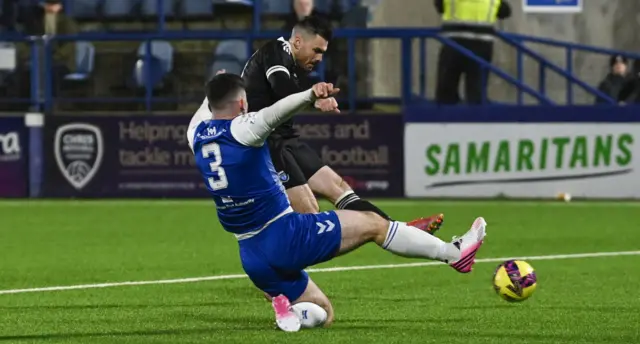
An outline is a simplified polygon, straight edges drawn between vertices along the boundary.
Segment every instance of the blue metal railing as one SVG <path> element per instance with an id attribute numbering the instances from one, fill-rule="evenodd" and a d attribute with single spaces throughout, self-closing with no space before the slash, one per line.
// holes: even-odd
<path id="1" fill-rule="evenodd" d="M 525 85 L 503 71 L 478 57 L 468 50 L 451 40 L 438 35 L 439 30 L 431 28 L 419 29 L 400 29 L 379 28 L 375 29 L 348 29 L 336 30 L 335 37 L 347 39 L 349 50 L 348 54 L 349 76 L 349 110 L 355 110 L 357 89 L 355 74 L 355 40 L 360 39 L 382 38 L 401 40 L 402 50 L 402 62 L 400 67 L 402 89 L 400 98 L 395 99 L 398 103 L 410 101 L 415 98 L 411 88 L 413 69 L 411 61 L 412 53 L 412 41 L 417 38 L 424 39 L 434 39 L 459 51 L 477 62 L 485 69 L 492 72 L 499 77 L 514 85 L 523 92 L 533 97 L 543 104 L 553 104 L 550 100 L 543 94 Z M 261 32 L 257 33 L 244 31 L 166 31 L 162 32 L 138 33 L 124 33 L 112 32 L 108 33 L 88 32 L 70 36 L 57 35 L 48 39 L 32 38 L 32 41 L 42 43 L 46 52 L 44 66 L 48 71 L 53 64 L 51 50 L 52 43 L 56 41 L 105 41 L 206 40 L 245 39 L 250 46 L 256 39 L 269 39 L 281 36 L 282 32 Z M 39 88 L 40 82 L 37 78 L 38 73 L 32 73 L 32 107 L 46 111 L 51 111 L 54 100 L 52 96 L 53 82 L 53 73 L 45 73 L 44 88 Z M 120 101 L 144 101 L 147 111 L 151 111 L 151 105 L 156 102 L 179 101 L 179 99 L 157 99 L 152 96 L 151 73 L 146 73 L 147 77 L 145 88 L 146 90 L 144 99 L 120 99 Z M 146 61 L 145 66 L 150 66 L 151 52 L 148 47 L 145 56 Z M 94 98 L 88 99 L 67 99 L 67 101 L 98 101 Z M 389 99 L 374 99 L 367 99 L 372 102 L 381 101 L 389 101 Z M 39 89 L 44 89 L 44 97 L 39 96 Z M 35 66 L 34 70 L 37 70 L 38 59 L 34 59 Z M 427 74 L 422 69 L 420 74 Z M 55 99 L 61 101 L 65 99 Z"/>
<path id="2" fill-rule="evenodd" d="M 438 29 L 372 29 L 366 30 L 349 29 L 336 31 L 336 36 L 348 39 L 348 75 L 350 94 L 348 101 L 350 110 L 355 109 L 358 100 L 355 95 L 357 86 L 355 71 L 356 60 L 355 43 L 356 39 L 381 38 L 393 38 L 400 39 L 402 43 L 402 90 L 400 99 L 367 99 L 368 101 L 387 102 L 405 102 L 415 97 L 411 85 L 413 73 L 411 60 L 412 54 L 412 40 L 416 38 L 421 41 L 419 54 L 420 62 L 419 72 L 420 78 L 419 96 L 426 97 L 426 46 L 429 39 L 435 39 L 462 52 L 499 77 L 518 87 L 518 104 L 522 104 L 522 94 L 530 94 L 542 104 L 554 104 L 546 95 L 544 84 L 545 77 L 544 69 L 548 68 L 566 78 L 568 85 L 567 104 L 573 104 L 571 85 L 577 84 L 593 95 L 614 103 L 615 101 L 572 75 L 570 69 L 565 70 L 553 64 L 535 52 L 518 42 L 523 38 L 516 35 L 501 33 L 500 37 L 510 44 L 514 45 L 518 51 L 518 74 L 515 78 L 476 56 L 450 39 L 438 36 Z M 253 40 L 273 38 L 279 36 L 281 32 L 269 32 L 255 33 L 243 31 L 167 31 L 160 33 L 84 33 L 74 36 L 56 36 L 47 41 L 37 37 L 28 38 L 32 48 L 31 60 L 32 70 L 39 70 L 38 50 L 43 48 L 39 42 L 45 43 L 46 55 L 44 69 L 49 71 L 52 64 L 51 57 L 51 42 L 58 40 L 128 41 L 172 40 L 225 39 L 246 39 L 250 47 Z M 40 73 L 31 73 L 31 102 L 34 109 L 51 110 L 53 102 L 52 91 L 53 82 L 51 73 L 45 73 L 45 80 L 39 80 Z M 522 55 L 529 55 L 540 63 L 540 77 L 538 91 L 524 84 L 523 79 Z M 178 102 L 182 99 L 153 98 L 152 89 L 147 81 L 144 98 L 109 99 L 109 101 L 133 102 L 144 102 L 148 111 L 154 102 Z M 580 49 L 604 54 L 620 53 L 631 58 L 638 58 L 637 54 L 627 53 L 590 47 L 578 46 L 567 50 Z M 60 101 L 91 102 L 98 100 L 94 98 L 79 99 L 56 99 Z M 25 38 L 5 37 L 9 40 L 19 41 Z M 148 47 L 145 57 L 148 61 L 151 55 Z M 565 46 L 560 42 L 551 42 L 557 46 Z M 547 44 L 548 40 L 538 40 Z M 39 90 L 44 90 L 44 94 L 40 94 Z M 152 73 L 145 73 L 149 78 Z M 45 87 L 38 87 L 43 82 Z"/>
<path id="3" fill-rule="evenodd" d="M 563 69 L 550 61 L 541 55 L 515 40 L 504 33 L 498 33 L 498 35 L 503 41 L 517 49 L 517 62 L 521 69 L 522 67 L 523 54 L 529 56 L 539 63 L 539 70 L 538 91 L 543 92 L 546 80 L 545 67 L 562 76 L 567 80 L 568 86 L 566 97 L 566 101 L 567 105 L 573 105 L 573 90 L 572 86 L 576 84 L 583 88 L 587 92 L 602 99 L 611 104 L 616 104 L 616 101 L 609 96 L 581 80 L 577 78 L 568 70 Z M 523 96 L 522 92 L 518 92 L 518 104 L 522 104 L 523 100 Z M 518 73 L 518 80 L 523 83 L 523 77 L 522 73 Z"/>
<path id="4" fill-rule="evenodd" d="M 518 66 L 519 76 L 518 80 L 522 80 L 521 73 L 523 69 L 522 64 L 522 54 L 526 54 L 532 57 L 539 62 L 541 66 L 541 70 L 547 67 L 557 72 L 565 78 L 567 83 L 567 105 L 573 105 L 573 89 L 576 84 L 589 93 L 596 97 L 603 99 L 607 102 L 615 104 L 617 101 L 602 93 L 578 79 L 574 77 L 573 63 L 574 53 L 578 51 L 610 56 L 615 55 L 623 56 L 629 59 L 640 60 L 640 54 L 613 49 L 604 48 L 556 40 L 513 33 L 500 32 L 499 36 L 518 50 Z M 534 52 L 528 48 L 524 43 L 535 43 L 565 49 L 565 64 L 564 68 L 558 66 L 541 56 L 535 57 L 527 52 Z M 520 94 L 518 103 L 521 103 L 522 96 Z"/>
<path id="5" fill-rule="evenodd" d="M 571 106 L 574 102 L 573 87 L 577 85 L 593 96 L 603 99 L 609 103 L 616 103 L 613 99 L 573 75 L 573 54 L 576 50 L 602 54 L 618 54 L 639 60 L 640 55 L 609 49 L 600 48 L 511 33 L 498 32 L 498 37 L 517 49 L 517 75 L 514 77 L 493 66 L 450 39 L 439 36 L 437 28 L 405 29 L 377 28 L 379 29 L 353 29 L 337 30 L 336 37 L 347 39 L 348 48 L 347 69 L 350 94 L 348 99 L 349 109 L 354 110 L 359 99 L 357 97 L 355 40 L 378 38 L 399 39 L 401 43 L 402 66 L 398 66 L 401 72 L 401 98 L 366 98 L 370 102 L 384 102 L 405 103 L 418 97 L 427 98 L 427 47 L 429 39 L 434 39 L 442 43 L 453 47 L 481 65 L 485 71 L 489 71 L 518 88 L 517 103 L 522 105 L 524 93 L 530 95 L 542 104 L 554 104 L 546 95 L 546 70 L 553 71 L 566 79 L 567 85 L 566 103 Z M 122 33 L 114 32 L 106 33 L 90 32 L 68 37 L 58 36 L 46 40 L 37 37 L 25 38 L 17 38 L 3 37 L 3 40 L 29 41 L 32 49 L 31 70 L 39 70 L 37 49 L 45 49 L 46 57 L 43 67 L 48 71 L 52 65 L 51 54 L 51 43 L 57 40 L 128 41 L 147 41 L 154 40 L 243 39 L 247 41 L 247 49 L 251 52 L 254 40 L 279 37 L 281 32 L 263 32 L 260 21 L 263 10 L 263 0 L 253 1 L 252 29 L 244 31 L 166 31 L 165 1 L 157 0 L 157 32 L 149 33 Z M 39 73 L 31 73 L 31 104 L 34 109 L 51 110 L 53 102 L 52 91 L 53 82 L 51 73 L 45 73 L 45 80 L 39 80 Z M 525 45 L 526 41 L 565 48 L 567 61 L 565 67 L 560 67 Z M 148 111 L 154 102 L 182 102 L 186 99 L 157 98 L 153 96 L 153 90 L 151 86 L 151 73 L 146 69 L 145 98 L 109 98 L 109 101 L 124 102 L 143 102 Z M 537 90 L 524 84 L 524 75 L 523 56 L 529 56 L 539 63 L 539 77 Z M 411 44 L 414 39 L 419 39 L 419 91 L 414 93 L 411 82 L 414 72 L 411 61 L 413 53 Z M 92 102 L 99 99 L 93 98 L 67 99 L 59 98 L 55 101 L 68 102 Z M 148 62 L 144 65 L 149 68 L 151 55 L 149 45 L 144 58 Z M 483 90 L 483 101 L 486 101 L 486 90 Z M 318 70 L 324 79 L 324 69 Z M 355 4 L 359 0 L 350 0 Z"/>

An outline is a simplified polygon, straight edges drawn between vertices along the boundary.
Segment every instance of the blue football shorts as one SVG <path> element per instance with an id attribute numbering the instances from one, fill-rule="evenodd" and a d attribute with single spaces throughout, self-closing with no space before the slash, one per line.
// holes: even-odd
<path id="1" fill-rule="evenodd" d="M 306 289 L 309 278 L 304 269 L 311 266 L 330 260 L 337 255 L 341 242 L 341 228 L 337 214 L 333 211 L 316 214 L 306 214 L 292 213 L 285 215 L 272 223 L 260 233 L 250 238 L 239 241 L 240 256 L 243 268 L 253 283 L 260 289 L 272 296 L 285 295 L 292 301 L 298 299 Z"/>

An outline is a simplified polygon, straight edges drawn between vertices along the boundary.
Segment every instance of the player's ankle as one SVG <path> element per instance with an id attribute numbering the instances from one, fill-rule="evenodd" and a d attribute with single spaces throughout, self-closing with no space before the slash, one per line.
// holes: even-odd
<path id="1" fill-rule="evenodd" d="M 348 204 L 349 204 L 360 199 L 358 195 L 352 190 L 347 190 L 335 200 L 334 204 L 337 209 L 347 209 Z"/>
<path id="2" fill-rule="evenodd" d="M 461 251 L 458 246 L 457 246 L 452 243 L 443 243 L 437 255 L 436 259 L 446 263 L 451 263 L 456 261 L 461 258 Z"/>

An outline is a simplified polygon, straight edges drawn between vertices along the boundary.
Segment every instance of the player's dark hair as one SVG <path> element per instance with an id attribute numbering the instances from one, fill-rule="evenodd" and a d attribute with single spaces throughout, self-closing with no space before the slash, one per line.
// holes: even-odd
<path id="1" fill-rule="evenodd" d="M 331 24 L 329 21 L 319 16 L 313 15 L 304 18 L 300 21 L 294 26 L 294 30 L 303 30 L 309 33 L 314 35 L 318 35 L 328 41 L 328 42 L 332 40 L 333 36 L 333 32 Z"/>
<path id="2" fill-rule="evenodd" d="M 244 80 L 238 75 L 229 73 L 217 74 L 207 83 L 205 93 L 206 91 L 206 96 L 211 108 L 216 109 L 223 108 L 228 101 L 238 92 L 245 89 Z"/>

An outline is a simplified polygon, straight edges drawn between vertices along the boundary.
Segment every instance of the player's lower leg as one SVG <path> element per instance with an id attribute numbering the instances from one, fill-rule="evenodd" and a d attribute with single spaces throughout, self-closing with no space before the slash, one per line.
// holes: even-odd
<path id="1" fill-rule="evenodd" d="M 358 211 L 369 211 L 375 213 L 388 220 L 393 221 L 386 213 L 370 202 L 362 199 L 353 191 L 350 190 L 344 193 L 335 203 L 336 209 L 342 209 Z M 431 234 L 434 234 L 442 226 L 444 218 L 444 214 L 438 214 L 425 218 L 421 218 L 408 222 L 408 225 L 418 228 Z"/>
<path id="2" fill-rule="evenodd" d="M 334 320 L 334 310 L 330 300 L 313 280 L 309 277 L 307 285 L 303 293 L 299 298 L 292 302 L 292 309 L 297 314 L 300 319 L 302 328 L 323 327 L 330 327 Z"/>
<path id="3" fill-rule="evenodd" d="M 314 173 L 308 180 L 308 184 L 312 191 L 323 195 L 334 203 L 337 209 L 364 212 L 372 212 L 390 221 L 392 220 L 390 216 L 379 208 L 370 202 L 362 199 L 355 193 L 346 181 L 328 166 L 323 166 Z M 411 221 L 409 225 L 428 232 L 432 234 L 440 228 L 443 223 L 443 214 L 438 214 L 426 218 L 422 218 Z"/>
<path id="4" fill-rule="evenodd" d="M 336 200 L 335 205 L 336 209 L 341 209 L 359 211 L 368 211 L 373 212 L 388 220 L 392 219 L 383 211 L 371 203 L 371 202 L 361 199 L 354 191 L 350 190 L 345 192 Z"/>
<path id="5" fill-rule="evenodd" d="M 483 218 L 478 218 L 473 224 L 470 230 L 462 236 L 449 243 L 445 242 L 434 236 L 428 234 L 417 228 L 409 226 L 405 223 L 394 221 L 390 222 L 384 238 L 378 236 L 375 240 L 377 244 L 386 250 L 400 256 L 414 258 L 425 258 L 437 260 L 450 264 L 456 270 L 463 273 L 470 272 L 473 264 L 475 263 L 475 256 L 477 251 L 482 244 L 485 236 L 485 231 L 486 223 Z"/>

